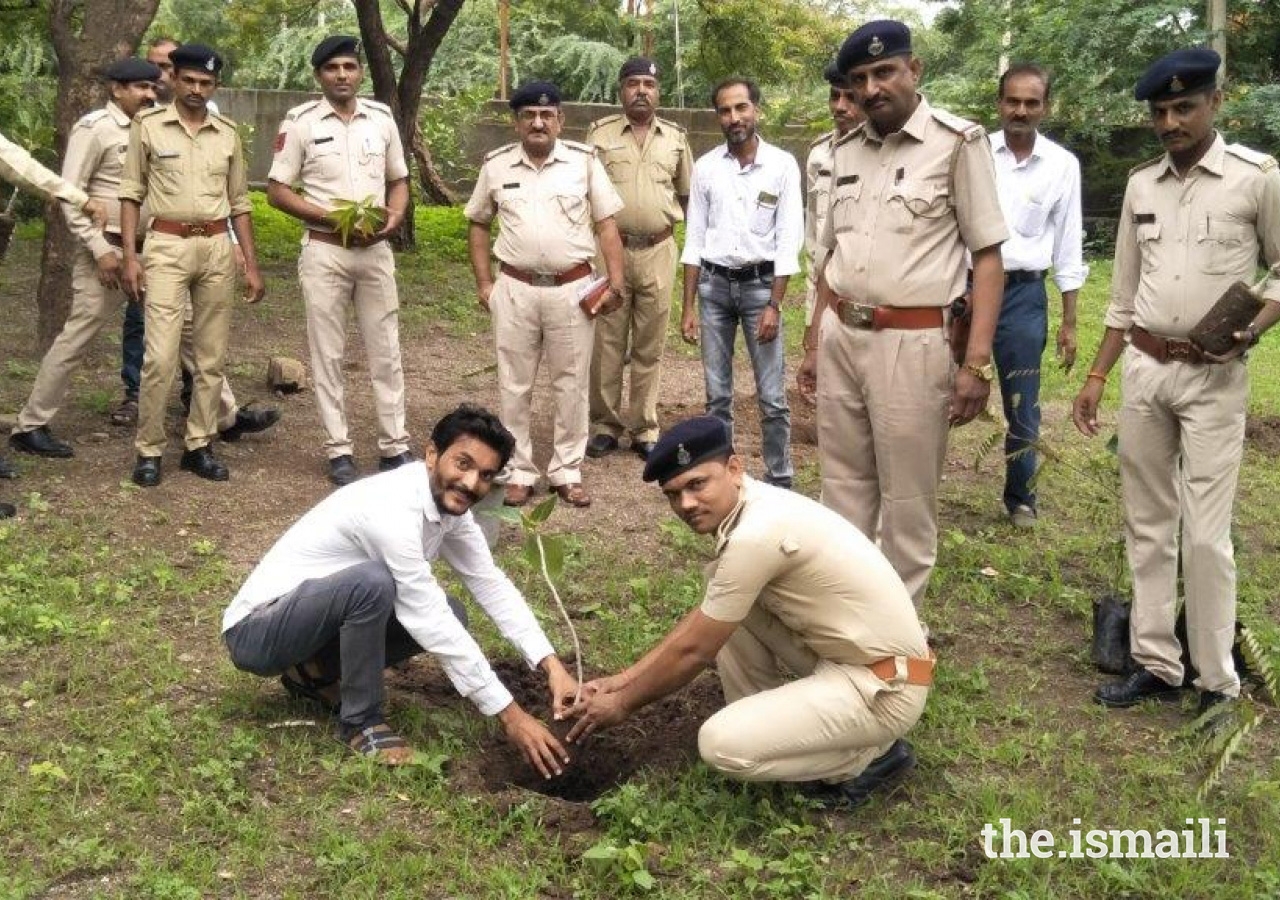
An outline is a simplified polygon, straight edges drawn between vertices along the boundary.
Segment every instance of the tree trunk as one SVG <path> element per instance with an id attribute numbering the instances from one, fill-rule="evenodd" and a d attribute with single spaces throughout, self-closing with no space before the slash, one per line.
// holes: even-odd
<path id="1" fill-rule="evenodd" d="M 51 0 L 49 17 L 52 42 L 58 61 L 59 74 L 55 114 L 55 149 L 60 159 L 64 153 L 69 135 L 77 120 L 91 109 L 105 102 L 105 93 L 94 73 L 118 59 L 131 55 L 155 15 L 159 0 Z M 38 314 L 37 336 L 40 352 L 46 350 L 61 328 L 71 304 L 71 274 L 77 245 L 56 202 L 46 206 L 42 269 L 37 298 Z"/>
<path id="2" fill-rule="evenodd" d="M 378 0 L 352 0 L 356 12 L 375 97 L 390 106 L 397 123 L 403 146 L 419 165 L 419 178 L 424 195 L 433 203 L 453 203 L 452 196 L 432 165 L 429 152 L 421 138 L 418 120 L 422 91 L 435 54 L 462 7 L 464 0 L 403 0 L 402 6 L 408 12 L 405 40 L 387 34 Z M 412 200 L 398 239 L 394 243 L 400 250 L 414 247 L 413 205 Z M 401 56 L 403 64 L 398 80 L 391 55 L 393 51 Z"/>

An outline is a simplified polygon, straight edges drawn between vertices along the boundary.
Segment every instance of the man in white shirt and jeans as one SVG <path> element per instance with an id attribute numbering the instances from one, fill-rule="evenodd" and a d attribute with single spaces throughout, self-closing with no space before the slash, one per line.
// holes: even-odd
<path id="1" fill-rule="evenodd" d="M 1082 260 L 1081 182 L 1079 160 L 1067 150 L 1036 131 L 1049 108 L 1050 80 L 1046 70 L 1035 64 L 1021 63 L 1011 66 L 1001 77 L 997 105 L 1003 130 L 991 134 L 999 200 L 1011 235 L 1001 248 L 1005 273 L 1005 289 L 993 347 L 1007 429 L 1005 442 L 1006 474 L 1003 499 L 1012 523 L 1018 527 L 1033 528 L 1037 517 L 1036 496 L 1031 484 L 1037 461 L 1033 443 L 1038 439 L 1041 415 L 1039 401 L 1041 359 L 1047 340 L 1047 296 L 1044 279 L 1049 268 L 1062 295 L 1063 313 L 1055 344 L 1062 365 L 1070 370 L 1076 355 L 1076 298 L 1089 270 Z"/>
<path id="2" fill-rule="evenodd" d="M 564 667 L 521 594 L 496 565 L 470 509 L 486 495 L 514 449 L 513 435 L 489 412 L 465 403 L 436 423 L 423 460 L 365 479 L 333 493 L 296 522 L 261 560 L 223 615 L 223 636 L 236 668 L 265 676 L 280 674 L 287 691 L 314 700 L 339 714 L 339 738 L 358 753 L 393 766 L 410 761 L 413 751 L 383 720 L 383 668 L 423 652 L 433 654 L 457 690 L 486 715 L 498 715 L 508 738 L 545 778 L 560 773 L 568 758 L 559 740 L 514 701 L 465 627 L 465 612 L 453 606 L 432 571 L 432 562 L 441 558 L 451 566 L 505 638 L 518 648 L 530 666 L 546 672 L 555 716 L 560 717 L 576 692 L 576 681 Z"/>
<path id="3" fill-rule="evenodd" d="M 681 329 L 684 341 L 696 344 L 701 336 L 708 413 L 732 425 L 734 343 L 739 322 L 752 363 L 762 421 L 762 452 L 767 483 L 790 488 L 793 476 L 790 449 L 790 412 L 786 396 L 780 308 L 790 276 L 799 272 L 798 257 L 803 235 L 803 205 L 798 164 L 791 154 L 762 140 L 756 131 L 761 97 L 757 84 L 745 78 L 729 78 L 715 87 L 711 98 L 727 143 L 704 154 L 695 164 L 686 222 L 686 239 L 683 253 L 684 283 Z"/>

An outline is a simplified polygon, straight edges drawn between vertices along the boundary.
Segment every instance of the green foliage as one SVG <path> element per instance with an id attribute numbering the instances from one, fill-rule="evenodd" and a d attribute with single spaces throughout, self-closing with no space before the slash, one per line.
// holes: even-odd
<path id="1" fill-rule="evenodd" d="M 456 183 L 473 179 L 479 170 L 466 156 L 466 137 L 484 110 L 484 105 L 491 95 L 491 85 L 477 84 L 465 88 L 455 93 L 434 96 L 425 100 L 420 121 L 423 137 L 429 149 L 438 173 L 448 182 Z M 417 238 L 422 241 L 425 237 L 419 233 Z"/>
<path id="2" fill-rule="evenodd" d="M 611 875 L 614 880 L 614 885 L 625 893 L 631 893 L 637 890 L 648 892 L 657 886 L 657 881 L 648 868 L 647 846 L 633 840 L 621 846 L 606 838 L 586 850 L 581 857 L 586 864 L 602 874 Z"/>
<path id="3" fill-rule="evenodd" d="M 361 200 L 338 200 L 329 215 L 336 225 L 343 246 L 349 246 L 353 236 L 363 239 L 371 238 L 386 223 L 386 214 L 376 198 L 371 195 Z"/>

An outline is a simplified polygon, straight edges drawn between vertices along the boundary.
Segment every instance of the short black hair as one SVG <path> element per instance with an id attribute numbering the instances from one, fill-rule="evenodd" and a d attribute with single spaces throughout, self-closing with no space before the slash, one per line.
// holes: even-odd
<path id="1" fill-rule="evenodd" d="M 463 403 L 440 419 L 431 430 L 431 441 L 437 453 L 443 454 L 454 442 L 465 436 L 473 437 L 485 444 L 499 454 L 501 468 L 506 466 L 515 448 L 515 438 L 493 413 L 475 404 Z"/>
<path id="2" fill-rule="evenodd" d="M 1044 94 L 1043 99 L 1045 103 L 1049 102 L 1052 82 L 1048 72 L 1044 67 L 1032 62 L 1018 62 L 1009 66 L 999 78 L 997 98 L 1001 100 L 1007 82 L 1010 78 L 1029 75 L 1038 78 L 1044 87 Z"/>
<path id="3" fill-rule="evenodd" d="M 717 83 L 711 92 L 711 105 L 713 110 L 717 108 L 719 94 L 726 88 L 740 85 L 746 87 L 751 103 L 756 106 L 760 105 L 762 98 L 761 92 L 757 83 L 751 79 L 737 76 L 732 76 Z"/>

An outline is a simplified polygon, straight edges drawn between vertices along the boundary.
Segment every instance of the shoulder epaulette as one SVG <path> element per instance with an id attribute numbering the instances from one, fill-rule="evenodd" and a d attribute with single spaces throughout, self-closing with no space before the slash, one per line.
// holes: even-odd
<path id="1" fill-rule="evenodd" d="M 963 136 L 965 142 L 972 141 L 985 134 L 982 126 L 943 110 L 931 107 L 930 111 L 934 119 L 950 130 Z"/>
<path id="2" fill-rule="evenodd" d="M 685 133 L 688 131 L 684 126 L 677 122 L 663 118 L 656 118 L 656 121 L 665 127 L 669 127 L 681 133 Z"/>
<path id="3" fill-rule="evenodd" d="M 163 113 L 167 107 L 161 106 L 157 106 L 146 109 L 139 110 L 134 117 L 134 121 L 139 121 Z"/>
<path id="4" fill-rule="evenodd" d="M 831 131 L 823 134 L 813 140 L 809 145 L 810 148 L 816 148 L 825 143 L 834 144 L 835 132 Z"/>
<path id="5" fill-rule="evenodd" d="M 218 112 L 214 117 L 228 127 L 234 130 L 238 128 L 237 123 L 227 115 Z"/>
<path id="6" fill-rule="evenodd" d="M 501 146 L 487 153 L 484 158 L 486 162 L 518 146 L 518 142 L 513 142 Z"/>
<path id="7" fill-rule="evenodd" d="M 393 118 L 393 114 L 391 108 L 388 104 L 375 100 L 365 98 L 361 98 L 361 102 L 370 108 L 378 111 L 388 116 Z"/>
<path id="8" fill-rule="evenodd" d="M 847 143 L 863 133 L 865 126 L 865 121 L 860 123 L 844 135 L 837 138 L 833 143 L 833 147 L 837 147 Z"/>
<path id="9" fill-rule="evenodd" d="M 285 119 L 291 121 L 295 121 L 303 114 L 317 107 L 319 103 L 319 99 L 305 102 L 290 109 L 286 114 Z"/>
<path id="10" fill-rule="evenodd" d="M 597 128 L 617 121 L 622 118 L 622 114 L 614 114 L 592 121 L 587 129 L 587 134 L 593 131 Z"/>
<path id="11" fill-rule="evenodd" d="M 76 127 L 88 127 L 103 119 L 108 113 L 107 109 L 101 108 L 90 112 L 81 117 L 76 123 Z"/>
<path id="12" fill-rule="evenodd" d="M 1277 162 L 1274 157 L 1237 143 L 1226 145 L 1225 150 L 1238 158 L 1259 168 L 1264 172 L 1276 168 Z"/>
<path id="13" fill-rule="evenodd" d="M 1164 155 L 1160 155 L 1147 160 L 1135 166 L 1129 170 L 1129 175 L 1131 176 L 1162 161 L 1164 159 Z"/>
<path id="14" fill-rule="evenodd" d="M 595 146 L 575 141 L 561 139 L 561 143 L 568 148 L 573 150 L 593 156 L 598 152 Z"/>

